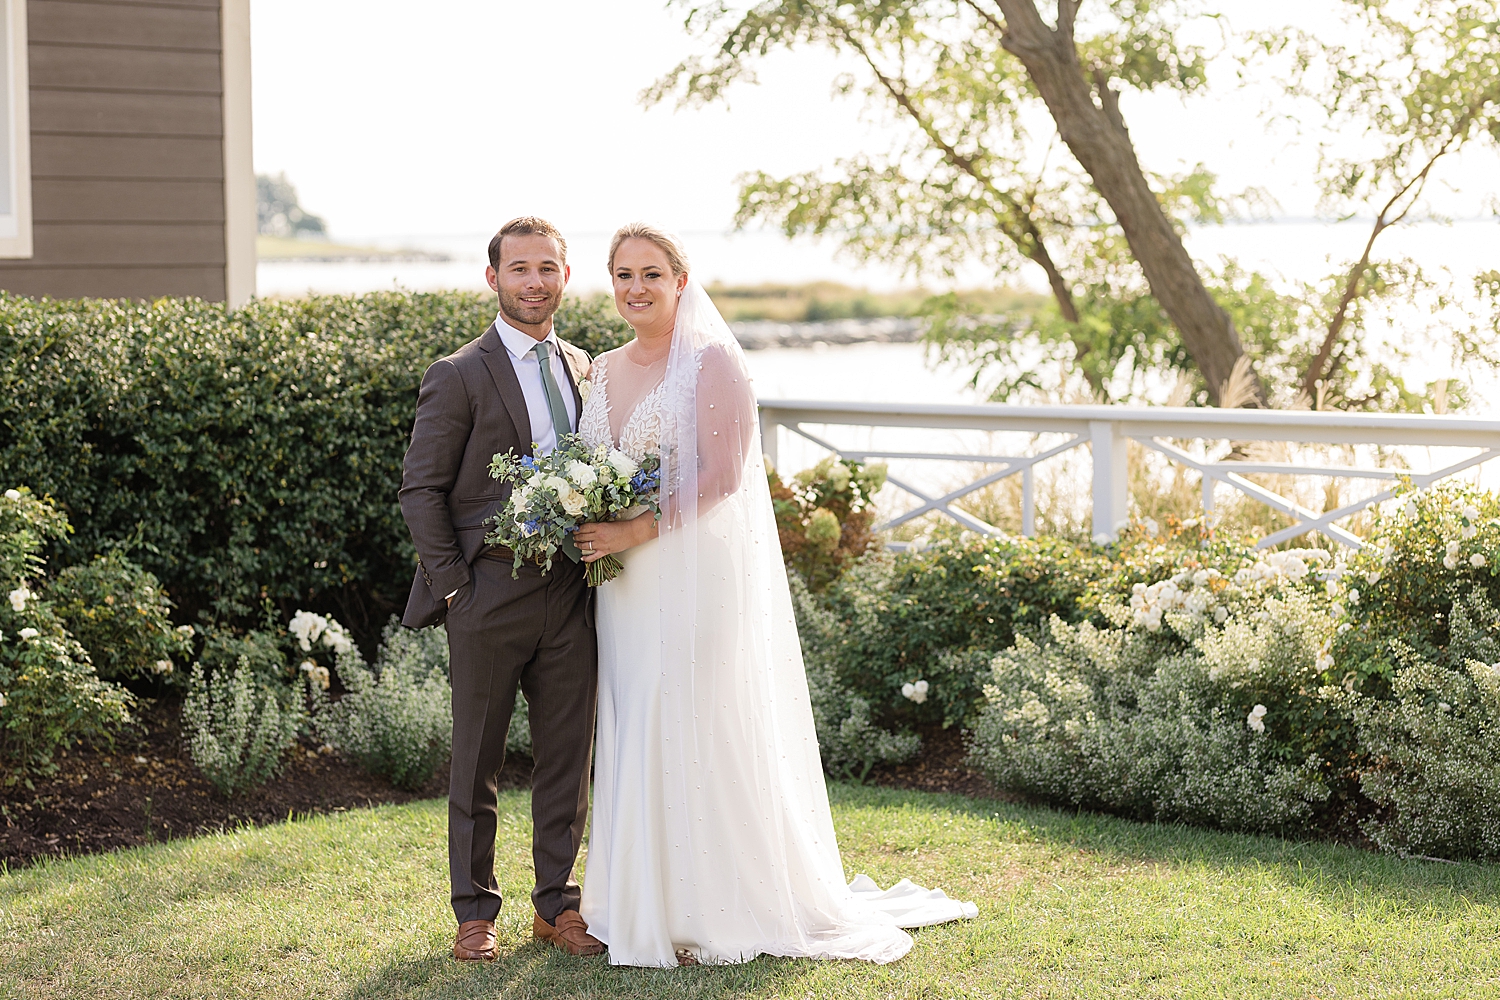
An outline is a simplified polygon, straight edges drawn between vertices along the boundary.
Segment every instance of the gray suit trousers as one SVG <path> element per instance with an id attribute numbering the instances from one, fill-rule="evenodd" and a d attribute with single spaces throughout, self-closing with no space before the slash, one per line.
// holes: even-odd
<path id="1" fill-rule="evenodd" d="M 534 750 L 532 807 L 535 886 L 531 896 L 538 914 L 552 923 L 563 910 L 578 910 L 581 892 L 572 871 L 585 829 L 597 682 L 597 649 L 590 594 L 579 567 L 560 555 L 551 573 L 543 576 L 536 566 L 524 565 L 512 581 L 511 559 L 482 556 L 471 565 L 471 582 L 456 595 L 447 617 L 454 723 L 449 818 L 449 851 L 452 907 L 458 922 L 496 919 L 503 900 L 494 875 L 494 846 L 497 827 L 497 777 L 504 761 L 506 737 L 518 685 L 527 697 Z"/>

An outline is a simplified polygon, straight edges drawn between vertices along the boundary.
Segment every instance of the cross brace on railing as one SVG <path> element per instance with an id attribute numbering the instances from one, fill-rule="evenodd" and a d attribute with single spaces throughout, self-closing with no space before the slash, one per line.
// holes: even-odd
<path id="1" fill-rule="evenodd" d="M 1034 466 L 1086 443 L 1092 451 L 1093 534 L 1098 541 L 1114 538 L 1128 514 L 1128 443 L 1133 440 L 1201 474 L 1204 512 L 1213 512 L 1215 487 L 1220 483 L 1297 520 L 1296 524 L 1260 540 L 1260 547 L 1273 546 L 1315 530 L 1344 545 L 1360 547 L 1360 538 L 1336 523 L 1396 494 L 1393 488 L 1329 511 L 1315 512 L 1245 477 L 1255 474 L 1319 476 L 1394 481 L 1405 476 L 1422 488 L 1500 456 L 1500 421 L 1446 416 L 1122 406 L 1014 406 L 994 404 L 966 406 L 762 400 L 761 433 L 768 458 L 775 462 L 780 427 L 843 457 L 864 462 L 875 458 L 959 462 L 1001 466 L 959 489 L 936 496 L 900 478 L 887 481 L 916 498 L 919 505 L 879 526 L 891 528 L 933 511 L 979 532 L 994 533 L 999 529 L 951 505 L 960 498 L 1017 473 L 1022 474 L 1022 524 L 1025 535 L 1035 532 Z M 1199 459 L 1168 441 L 1190 439 L 1474 448 L 1477 452 L 1428 473 L 1413 473 L 1406 470 Z M 803 424 L 1069 434 L 1069 439 L 1034 456 L 1006 456 L 841 448 L 806 430 Z"/>

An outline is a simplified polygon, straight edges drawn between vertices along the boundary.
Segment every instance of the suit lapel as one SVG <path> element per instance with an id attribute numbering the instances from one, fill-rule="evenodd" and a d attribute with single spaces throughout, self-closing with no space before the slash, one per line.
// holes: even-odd
<path id="1" fill-rule="evenodd" d="M 484 360 L 506 409 L 512 420 L 521 441 L 521 454 L 529 455 L 534 441 L 524 394 L 518 380 L 509 354 L 492 323 L 480 340 L 480 346 Z"/>

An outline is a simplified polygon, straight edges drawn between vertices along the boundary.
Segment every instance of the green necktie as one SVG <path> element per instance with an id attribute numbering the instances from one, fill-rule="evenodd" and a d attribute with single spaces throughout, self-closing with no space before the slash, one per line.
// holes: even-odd
<path id="1" fill-rule="evenodd" d="M 533 351 L 537 355 L 542 377 L 544 390 L 552 420 L 556 438 L 560 439 L 563 435 L 571 432 L 571 426 L 561 392 L 553 374 L 550 364 L 551 346 L 548 342 L 542 341 L 537 344 Z"/>

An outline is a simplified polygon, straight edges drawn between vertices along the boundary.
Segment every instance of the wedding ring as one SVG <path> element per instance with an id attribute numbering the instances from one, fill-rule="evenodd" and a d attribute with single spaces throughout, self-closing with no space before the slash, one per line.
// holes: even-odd
<path id="1" fill-rule="evenodd" d="M 591 541 L 585 543 L 589 546 L 588 552 L 591 553 L 594 551 L 594 547 Z"/>

